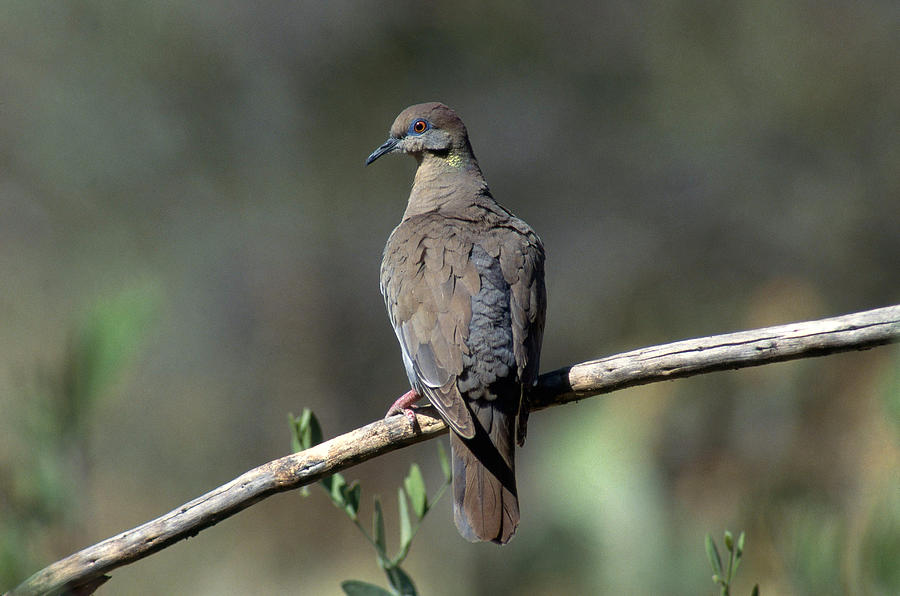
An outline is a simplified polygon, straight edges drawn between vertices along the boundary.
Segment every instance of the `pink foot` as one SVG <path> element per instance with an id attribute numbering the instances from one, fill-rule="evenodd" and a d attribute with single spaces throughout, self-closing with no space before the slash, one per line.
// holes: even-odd
<path id="1" fill-rule="evenodd" d="M 415 426 L 416 422 L 416 416 L 412 405 L 423 397 L 414 389 L 412 389 L 401 396 L 394 402 L 386 413 L 385 418 L 388 418 L 395 414 L 401 413 L 405 415 L 408 420 Z"/>

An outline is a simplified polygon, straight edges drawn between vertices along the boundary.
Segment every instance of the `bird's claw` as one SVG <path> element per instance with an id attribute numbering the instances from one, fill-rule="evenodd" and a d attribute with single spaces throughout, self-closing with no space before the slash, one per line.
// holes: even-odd
<path id="1" fill-rule="evenodd" d="M 414 427 L 416 424 L 415 406 L 413 404 L 421 398 L 421 395 L 414 389 L 411 390 L 399 397 L 390 407 L 385 416 L 385 420 L 393 415 L 402 413 L 410 422 Z"/>

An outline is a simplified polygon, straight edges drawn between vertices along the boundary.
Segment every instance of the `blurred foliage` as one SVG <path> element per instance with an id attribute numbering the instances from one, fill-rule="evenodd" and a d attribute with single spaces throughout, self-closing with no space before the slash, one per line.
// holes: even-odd
<path id="1" fill-rule="evenodd" d="M 868 520 L 859 558 L 861 568 L 861 577 L 872 578 L 873 592 L 888 594 L 895 592 L 900 583 L 900 571 L 897 564 L 897 556 L 900 551 L 900 482 L 895 476 L 886 482 L 884 494 L 878 495 L 876 503 Z"/>
<path id="2" fill-rule="evenodd" d="M 19 433 L 26 447 L 24 458 L 15 469 L 0 465 L 0 513 L 0 585 L 14 585 L 43 561 L 40 552 L 47 537 L 73 547 L 77 544 L 72 538 L 83 530 L 84 520 L 81 513 L 93 472 L 89 456 L 91 437 L 94 431 L 98 401 L 109 394 L 110 386 L 120 377 L 136 353 L 158 308 L 159 299 L 158 290 L 151 284 L 142 284 L 97 301 L 74 327 L 59 364 L 39 366 L 41 373 L 27 396 L 27 406 L 21 413 Z"/>
<path id="3" fill-rule="evenodd" d="M 900 302 L 900 109 L 899 17 L 894 2 L 658 2 L 330 3 L 122 2 L 0 2 L 0 505 L 0 581 L 6 587 L 45 564 L 160 514 L 283 452 L 283 415 L 307 404 L 336 433 L 370 422 L 407 388 L 400 355 L 377 289 L 377 271 L 384 242 L 403 210 L 414 164 L 402 158 L 362 167 L 401 109 L 418 101 L 443 100 L 461 113 L 494 196 L 537 228 L 548 250 L 549 310 L 542 363 L 545 370 L 649 344 L 861 310 Z M 403 565 L 428 594 L 709 593 L 708 564 L 696 547 L 713 528 L 742 527 L 753 543 L 740 575 L 758 581 L 766 593 L 900 593 L 890 562 L 898 559 L 896 483 L 900 462 L 900 353 L 895 346 L 637 388 L 536 415 L 517 463 L 523 522 L 514 541 L 502 549 L 466 543 L 456 535 L 450 516 L 420 529 L 422 546 Z M 336 592 L 336 578 L 384 581 L 366 553 L 343 548 L 356 530 L 335 522 L 333 506 L 311 500 L 299 515 L 293 499 L 274 498 L 113 575 L 115 594 Z M 133 352 L 146 303 L 104 332 L 115 308 L 91 322 L 104 341 L 71 326 L 85 304 L 115 303 L 120 292 L 145 279 L 166 305 L 151 321 L 153 341 Z M 391 494 L 425 447 L 413 447 L 353 469 L 374 493 Z M 441 482 L 436 464 L 421 469 L 426 484 Z"/>

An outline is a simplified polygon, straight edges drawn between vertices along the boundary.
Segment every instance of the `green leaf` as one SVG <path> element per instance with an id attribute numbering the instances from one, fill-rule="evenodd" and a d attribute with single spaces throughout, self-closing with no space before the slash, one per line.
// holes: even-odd
<path id="1" fill-rule="evenodd" d="M 311 447 L 319 444 L 323 442 L 323 433 L 319 422 L 317 418 L 311 410 L 309 410 L 309 422 L 308 427 L 309 431 L 309 446 Z"/>
<path id="2" fill-rule="evenodd" d="M 296 453 L 305 449 L 301 441 L 301 434 L 300 417 L 295 417 L 291 412 L 288 415 L 290 430 L 291 428 L 291 448 L 293 453 Z"/>
<path id="3" fill-rule="evenodd" d="M 344 489 L 346 482 L 342 475 L 338 473 L 322 480 L 322 482 L 328 490 L 330 497 L 335 505 L 341 508 L 345 507 Z"/>
<path id="4" fill-rule="evenodd" d="M 418 465 L 414 463 L 410 466 L 410 471 L 404 481 L 404 485 L 415 513 L 420 520 L 425 515 L 428 506 L 427 497 L 424 481 L 421 471 Z"/>
<path id="5" fill-rule="evenodd" d="M 319 481 L 322 486 L 326 489 L 330 496 L 332 491 L 332 487 L 334 483 L 334 477 L 340 474 L 334 474 L 336 475 L 329 476 L 324 478 Z"/>
<path id="6" fill-rule="evenodd" d="M 410 577 L 398 566 L 395 566 L 385 570 L 391 585 L 397 592 L 401 596 L 417 596 L 417 591 Z"/>
<path id="7" fill-rule="evenodd" d="M 318 421 L 312 410 L 308 408 L 304 409 L 299 417 L 289 416 L 292 432 L 292 448 L 294 452 L 302 451 L 310 448 L 322 442 L 322 431 Z"/>
<path id="8" fill-rule="evenodd" d="M 759 596 L 759 586 L 760 585 L 756 584 L 753 589 L 751 593 L 751 596 Z"/>
<path id="9" fill-rule="evenodd" d="M 739 558 L 743 553 L 744 546 L 745 540 L 745 533 L 742 531 L 739 535 L 737 543 L 737 548 L 736 553 Z"/>
<path id="10" fill-rule="evenodd" d="M 341 583 L 341 587 L 347 596 L 395 596 L 394 594 L 376 585 L 357 580 L 347 580 Z"/>
<path id="11" fill-rule="evenodd" d="M 722 571 L 722 565 L 718 550 L 713 540 L 708 533 L 706 536 L 706 550 L 708 558 L 715 574 L 720 577 L 724 575 Z"/>
<path id="12" fill-rule="evenodd" d="M 298 427 L 300 444 L 304 450 L 312 447 L 322 442 L 323 438 L 321 427 L 315 415 L 312 410 L 305 407 L 299 419 Z"/>
<path id="13" fill-rule="evenodd" d="M 375 496 L 374 501 L 373 528 L 373 539 L 380 551 L 378 554 L 378 559 L 379 565 L 382 565 L 383 561 L 382 553 L 386 553 L 386 546 L 385 527 L 382 508 L 379 497 Z"/>
<path id="14" fill-rule="evenodd" d="M 736 576 L 738 568 L 741 562 L 741 558 L 740 554 L 737 550 L 733 558 L 733 564 L 730 570 L 730 579 L 732 579 Z"/>
<path id="15" fill-rule="evenodd" d="M 354 480 L 352 484 L 342 490 L 345 501 L 344 509 L 353 520 L 357 519 L 358 510 L 361 493 L 361 487 L 358 481 Z"/>
<path id="16" fill-rule="evenodd" d="M 451 482 L 452 476 L 451 465 L 442 441 L 436 441 L 440 465 L 447 483 Z"/>
<path id="17" fill-rule="evenodd" d="M 733 551 L 734 542 L 733 540 L 733 536 L 730 531 L 726 530 L 724 534 L 724 542 L 726 547 L 729 552 Z"/>
<path id="18" fill-rule="evenodd" d="M 405 494 L 402 488 L 398 488 L 398 507 L 399 511 L 400 531 L 401 535 L 400 540 L 401 544 L 400 545 L 401 552 L 407 548 L 412 539 L 412 532 L 408 508 Z"/>

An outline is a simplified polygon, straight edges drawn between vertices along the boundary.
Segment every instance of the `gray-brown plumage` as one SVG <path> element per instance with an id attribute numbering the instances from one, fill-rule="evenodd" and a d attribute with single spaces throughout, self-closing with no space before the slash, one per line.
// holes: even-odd
<path id="1" fill-rule="evenodd" d="M 397 401 L 388 414 L 404 409 L 424 394 L 451 427 L 451 442 L 455 523 L 461 535 L 471 541 L 508 542 L 520 521 L 514 470 L 515 441 L 523 442 L 527 409 L 525 392 L 536 383 L 545 315 L 544 252 L 540 239 L 527 224 L 499 205 L 492 197 L 471 148 L 465 127 L 453 110 L 439 103 L 425 103 L 408 107 L 394 120 L 388 141 L 370 155 L 367 164 L 392 151 L 411 154 L 419 162 L 406 211 L 386 244 L 381 271 L 381 288 L 413 391 Z"/>

